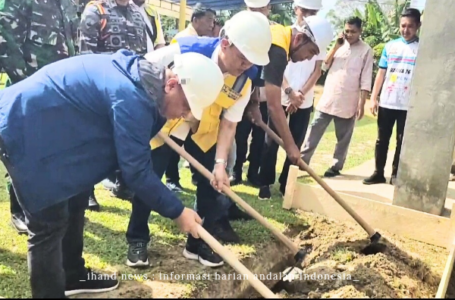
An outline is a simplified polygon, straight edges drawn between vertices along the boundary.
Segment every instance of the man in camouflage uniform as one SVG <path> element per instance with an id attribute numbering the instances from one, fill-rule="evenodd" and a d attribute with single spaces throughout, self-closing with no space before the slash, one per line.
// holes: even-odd
<path id="1" fill-rule="evenodd" d="M 138 54 L 147 54 L 147 31 L 145 21 L 138 6 L 129 0 L 95 0 L 87 3 L 81 16 L 79 41 L 81 54 L 96 53 L 113 53 L 120 49 L 127 49 L 135 52 Z M 119 170 L 117 172 L 104 181 L 104 186 L 110 190 L 113 196 L 126 200 L 131 200 L 133 195 L 126 185 Z"/>
<path id="2" fill-rule="evenodd" d="M 59 60 L 75 55 L 74 40 L 77 30 L 77 18 L 76 14 L 77 4 L 70 0 L 51 0 L 47 1 L 17 0 L 0 0 L 0 68 L 8 75 L 12 85 L 31 75 L 44 66 Z M 15 195 L 13 188 L 9 182 L 7 186 L 10 197 L 10 203 L 12 218 L 12 223 L 19 233 L 27 233 L 24 214 Z"/>
<path id="3" fill-rule="evenodd" d="M 113 53 L 120 49 L 127 49 L 135 52 L 138 54 L 143 54 L 147 53 L 147 47 L 146 24 L 140 12 L 139 7 L 127 0 L 96 0 L 88 3 L 82 13 L 80 27 L 81 34 L 80 39 L 80 49 L 82 54 L 91 53 Z"/>

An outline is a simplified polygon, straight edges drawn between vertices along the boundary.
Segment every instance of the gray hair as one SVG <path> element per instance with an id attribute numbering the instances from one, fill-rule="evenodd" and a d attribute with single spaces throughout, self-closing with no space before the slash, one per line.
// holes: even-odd
<path id="1" fill-rule="evenodd" d="M 157 63 L 152 63 L 142 58 L 139 62 L 139 75 L 141 84 L 147 93 L 150 98 L 150 100 L 156 103 L 159 109 L 161 114 L 163 114 L 165 90 L 164 91 L 166 80 L 166 68 L 164 65 Z"/>

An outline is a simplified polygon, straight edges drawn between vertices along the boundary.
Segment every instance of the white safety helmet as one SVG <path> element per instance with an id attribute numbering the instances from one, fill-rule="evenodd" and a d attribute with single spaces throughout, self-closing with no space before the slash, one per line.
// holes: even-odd
<path id="1" fill-rule="evenodd" d="M 227 37 L 252 64 L 263 66 L 267 65 L 269 62 L 268 52 L 272 43 L 272 38 L 269 21 L 266 16 L 259 12 L 247 11 L 241 11 L 236 14 L 230 19 L 226 21 L 225 25 L 222 29 L 222 34 Z"/>
<path id="2" fill-rule="evenodd" d="M 188 53 L 174 55 L 174 65 L 172 71 L 177 75 L 181 86 L 189 104 L 192 114 L 196 119 L 200 120 L 205 108 L 213 104 L 218 97 L 224 84 L 224 77 L 218 65 L 211 59 L 201 54 L 193 52 L 186 52 Z"/>
<path id="3" fill-rule="evenodd" d="M 295 6 L 310 10 L 320 10 L 322 7 L 322 0 L 294 0 L 294 4 Z"/>
<path id="4" fill-rule="evenodd" d="M 303 33 L 312 38 L 315 43 L 318 47 L 321 53 L 326 50 L 326 49 L 334 38 L 334 32 L 331 25 L 329 21 L 324 18 L 317 16 L 309 16 L 304 19 L 305 23 L 301 26 L 298 25 L 294 26 L 297 30 Z"/>
<path id="5" fill-rule="evenodd" d="M 270 4 L 270 0 L 244 0 L 246 6 L 250 8 L 260 8 L 265 7 Z"/>

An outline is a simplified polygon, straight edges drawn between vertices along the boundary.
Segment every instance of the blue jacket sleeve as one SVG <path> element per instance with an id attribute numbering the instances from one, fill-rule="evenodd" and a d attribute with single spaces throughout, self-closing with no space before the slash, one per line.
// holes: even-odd
<path id="1" fill-rule="evenodd" d="M 140 100 L 135 102 L 134 97 L 141 96 L 134 93 L 130 93 L 127 100 L 117 100 L 112 107 L 112 118 L 115 144 L 119 166 L 123 177 L 126 183 L 139 198 L 154 211 L 158 212 L 161 216 L 172 219 L 179 217 L 184 208 L 182 202 L 167 188 L 153 171 L 151 158 L 150 137 L 155 124 L 153 108 Z"/>

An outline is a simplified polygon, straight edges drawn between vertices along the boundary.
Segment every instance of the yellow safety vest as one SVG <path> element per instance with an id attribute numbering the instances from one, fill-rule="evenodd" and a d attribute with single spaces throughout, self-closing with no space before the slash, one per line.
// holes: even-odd
<path id="1" fill-rule="evenodd" d="M 242 76 L 237 77 L 229 75 L 225 78 L 223 88 L 216 101 L 212 105 L 205 109 L 201 119 L 196 133 L 192 134 L 191 138 L 200 148 L 204 152 L 206 152 L 212 148 L 217 142 L 219 126 L 223 109 L 227 109 L 234 105 L 242 96 L 251 91 L 251 79 L 245 74 L 240 75 Z M 160 131 L 168 135 L 172 134 L 172 131 L 182 125 L 186 121 L 182 118 L 179 119 L 169 120 Z M 152 149 L 155 149 L 163 145 L 163 141 L 158 137 L 156 137 L 151 140 L 150 144 Z"/>
<path id="2" fill-rule="evenodd" d="M 7 74 L 5 73 L 0 73 L 0 90 L 6 88 L 8 83 L 9 78 Z"/>
<path id="3" fill-rule="evenodd" d="M 284 49 L 286 52 L 288 60 L 289 60 L 289 54 L 291 42 L 292 33 L 292 29 L 290 26 L 286 26 L 286 27 L 280 24 L 274 24 L 270 26 L 272 35 L 272 44 L 273 44 Z"/>
<path id="4" fill-rule="evenodd" d="M 197 132 L 192 134 L 192 138 L 199 147 L 205 152 L 216 144 L 222 110 L 230 107 L 243 95 L 251 90 L 251 81 L 246 75 L 242 75 L 238 78 L 230 75 L 225 78 L 225 83 L 223 89 L 218 98 L 211 106 L 204 110 Z M 289 52 L 292 34 L 292 29 L 279 24 L 273 24 L 270 26 L 272 34 L 272 43 L 284 49 L 289 60 Z M 167 122 L 163 127 L 162 132 L 170 136 L 173 131 L 184 123 L 185 119 L 174 119 Z M 164 142 L 158 137 L 154 137 L 150 143 L 152 150 L 162 146 Z M 242 87 L 239 92 L 237 80 L 244 81 Z M 170 43 L 172 44 L 177 42 L 174 38 Z"/>

